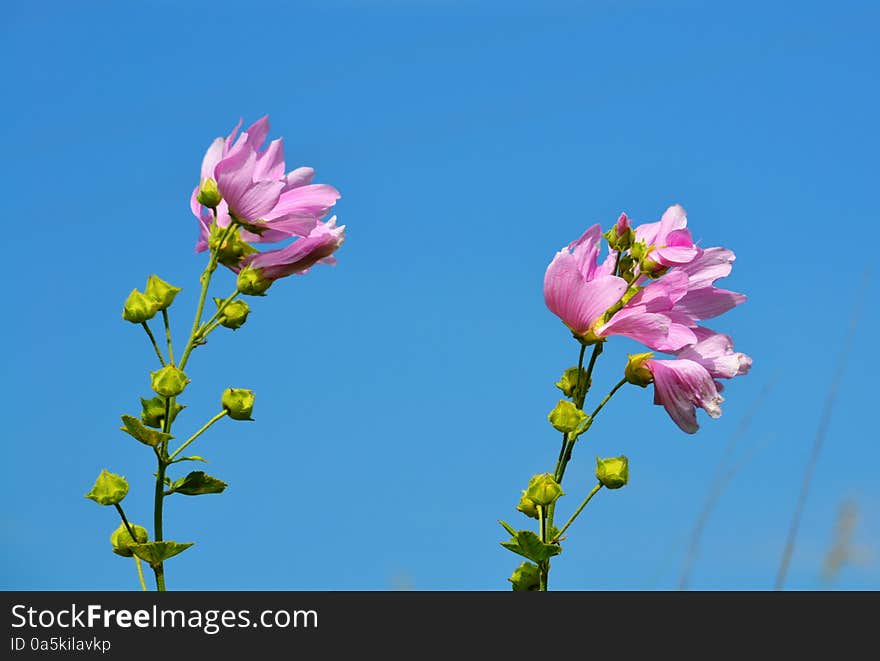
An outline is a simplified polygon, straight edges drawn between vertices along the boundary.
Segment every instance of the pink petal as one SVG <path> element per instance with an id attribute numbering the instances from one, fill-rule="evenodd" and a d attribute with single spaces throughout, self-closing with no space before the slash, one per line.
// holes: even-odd
<path id="1" fill-rule="evenodd" d="M 659 241 L 665 244 L 667 243 L 666 239 L 669 234 L 676 230 L 683 230 L 687 225 L 687 217 L 684 209 L 681 205 L 677 204 L 668 208 L 661 217 L 658 235 Z"/>
<path id="2" fill-rule="evenodd" d="M 654 403 L 663 406 L 676 424 L 687 433 L 695 433 L 699 427 L 696 418 L 695 406 L 703 407 L 711 417 L 716 418 L 721 415 L 720 403 L 723 401 L 709 372 L 699 364 L 690 360 L 652 360 L 647 361 L 645 365 L 653 374 L 655 391 Z"/>
<path id="3" fill-rule="evenodd" d="M 705 288 L 691 290 L 680 300 L 676 304 L 675 309 L 684 313 L 697 320 L 713 318 L 729 310 L 745 301 L 747 296 L 739 293 L 712 287 L 703 287 Z"/>
<path id="4" fill-rule="evenodd" d="M 255 181 L 270 180 L 280 180 L 284 178 L 284 169 L 285 165 L 284 160 L 283 139 L 276 139 L 271 142 L 265 151 L 258 156 L 253 176 Z"/>
<path id="5" fill-rule="evenodd" d="M 734 352 L 732 339 L 728 336 L 703 328 L 698 328 L 694 331 L 699 331 L 699 341 L 691 346 L 686 347 L 677 353 L 679 358 L 691 360 L 700 364 L 715 378 L 730 378 L 747 373 L 751 367 L 752 359 L 745 354 Z"/>
<path id="6" fill-rule="evenodd" d="M 716 280 L 729 275 L 735 256 L 732 251 L 719 247 L 702 250 L 694 260 L 678 269 L 688 274 L 690 278 L 690 289 L 697 289 L 710 286 Z"/>
<path id="7" fill-rule="evenodd" d="M 225 150 L 227 151 L 231 149 L 233 145 L 236 135 L 241 127 L 243 121 L 241 117 L 236 125 L 230 133 L 225 140 Z"/>
<path id="8" fill-rule="evenodd" d="M 323 217 L 342 195 L 332 186 L 324 184 L 313 184 L 301 186 L 291 190 L 285 190 L 281 195 L 276 206 L 266 218 L 267 220 L 284 216 L 296 216 L 309 215 L 319 218 Z"/>
<path id="9" fill-rule="evenodd" d="M 265 115 L 253 123 L 246 131 L 248 145 L 258 153 L 267 136 L 270 128 L 268 115 Z"/>
<path id="10" fill-rule="evenodd" d="M 311 183 L 314 176 L 314 169 L 310 167 L 301 167 L 289 172 L 286 176 L 287 185 L 286 183 L 285 191 L 307 185 Z"/>
<path id="11" fill-rule="evenodd" d="M 578 260 L 564 248 L 555 257 L 545 272 L 544 287 L 545 304 L 576 334 L 585 334 L 600 316 L 620 299 L 627 287 L 627 283 L 621 278 L 614 276 L 602 276 L 591 281 L 585 281 L 579 269 Z"/>
<path id="12" fill-rule="evenodd" d="M 204 181 L 205 179 L 214 177 L 214 169 L 216 165 L 223 157 L 225 148 L 225 142 L 223 138 L 218 138 L 213 141 L 203 157 L 201 168 L 201 177 L 200 181 Z"/>
<path id="13" fill-rule="evenodd" d="M 568 248 L 577 261 L 581 273 L 586 280 L 592 279 L 595 274 L 596 266 L 596 262 L 600 248 L 601 234 L 601 228 L 599 224 L 595 224 L 584 232 L 582 236 L 568 245 Z"/>

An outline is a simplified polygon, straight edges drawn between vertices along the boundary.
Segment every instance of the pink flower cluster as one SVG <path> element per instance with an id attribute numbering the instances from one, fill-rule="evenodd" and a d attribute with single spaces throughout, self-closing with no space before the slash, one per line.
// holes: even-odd
<path id="1" fill-rule="evenodd" d="M 196 246 L 197 253 L 207 249 L 212 225 L 224 230 L 234 221 L 240 226 L 240 239 L 248 243 L 275 243 L 293 238 L 294 242 L 282 248 L 243 255 L 239 263 L 228 265 L 236 272 L 246 269 L 255 270 L 261 278 L 269 282 L 288 275 L 306 273 L 314 263 L 335 263 L 332 253 L 344 242 L 344 226 L 336 226 L 336 216 L 322 222 L 340 197 L 339 191 L 329 185 L 312 183 L 314 169 L 302 166 L 286 173 L 282 139 L 276 139 L 263 146 L 269 131 L 269 116 L 264 116 L 240 134 L 241 120 L 226 138 L 219 137 L 212 142 L 203 158 L 200 182 L 191 195 L 191 209 L 199 222 L 200 234 Z M 206 183 L 215 184 L 221 199 L 213 211 L 199 202 L 199 193 Z"/>
<path id="2" fill-rule="evenodd" d="M 734 352 L 731 338 L 699 325 L 701 321 L 716 317 L 744 301 L 746 297 L 742 294 L 715 287 L 715 281 L 730 274 L 735 257 L 732 251 L 719 247 L 703 249 L 694 244 L 684 209 L 676 205 L 668 208 L 659 221 L 632 227 L 626 215 L 622 214 L 612 229 L 605 235 L 611 248 L 607 257 L 599 262 L 602 235 L 600 225 L 593 225 L 579 238 L 557 253 L 545 272 L 544 295 L 548 308 L 557 315 L 580 341 L 588 344 L 602 341 L 615 334 L 637 340 L 653 350 L 675 355 L 674 359 L 649 359 L 643 364 L 653 377 L 656 404 L 662 405 L 680 428 L 689 433 L 697 432 L 696 407 L 702 408 L 712 417 L 719 417 L 722 385 L 717 379 L 728 379 L 748 372 L 752 359 L 744 354 Z"/>

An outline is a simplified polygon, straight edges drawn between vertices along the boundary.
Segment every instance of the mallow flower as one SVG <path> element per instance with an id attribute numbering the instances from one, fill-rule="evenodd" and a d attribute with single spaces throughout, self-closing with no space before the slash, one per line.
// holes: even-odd
<path id="1" fill-rule="evenodd" d="M 318 221 L 327 215 L 341 195 L 334 187 L 324 184 L 313 184 L 314 169 L 302 166 L 286 173 L 282 139 L 275 139 L 263 148 L 269 129 L 268 116 L 264 116 L 239 135 L 240 122 L 226 138 L 216 138 L 206 152 L 202 162 L 200 183 L 191 195 L 191 207 L 200 224 L 200 235 L 196 247 L 197 253 L 207 249 L 212 222 L 225 229 L 234 220 L 241 225 L 240 238 L 248 242 L 277 242 L 293 236 L 308 236 Z M 214 185 L 221 198 L 213 211 L 199 202 L 199 191 L 205 188 L 207 181 Z"/>
<path id="2" fill-rule="evenodd" d="M 615 275 L 618 254 L 613 250 L 600 265 L 597 260 L 600 249 L 601 229 L 598 224 L 589 228 L 581 237 L 558 252 L 545 272 L 544 285 L 545 303 L 581 341 L 586 343 L 597 342 L 613 335 L 623 335 L 644 343 L 653 349 L 667 351 L 677 349 L 694 342 L 696 338 L 689 328 L 691 318 L 674 312 L 675 305 L 687 292 L 688 277 L 683 274 L 667 279 L 655 281 L 637 293 L 616 310 L 612 309 L 622 300 L 630 285 L 624 278 Z"/>
<path id="3" fill-rule="evenodd" d="M 730 337 L 699 326 L 694 331 L 699 341 L 678 351 L 675 359 L 655 359 L 651 353 L 632 355 L 626 369 L 627 380 L 643 387 L 652 382 L 654 386 L 654 403 L 663 406 L 674 422 L 686 433 L 695 433 L 699 427 L 696 416 L 696 408 L 702 408 L 713 418 L 720 417 L 723 398 L 720 394 L 723 387 L 717 379 L 727 379 L 746 374 L 751 366 L 752 360 L 748 355 L 733 351 L 733 343 Z"/>

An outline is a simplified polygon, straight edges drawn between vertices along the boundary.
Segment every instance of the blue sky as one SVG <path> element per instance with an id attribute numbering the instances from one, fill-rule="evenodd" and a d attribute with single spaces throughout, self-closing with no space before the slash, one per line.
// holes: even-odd
<path id="1" fill-rule="evenodd" d="M 13 238 L 7 252 L 3 378 L 2 587 L 9 589 L 135 589 L 133 563 L 111 554 L 107 537 L 117 524 L 114 513 L 83 498 L 101 467 L 126 475 L 132 485 L 125 509 L 137 523 L 150 523 L 152 456 L 118 430 L 120 413 L 136 413 L 155 359 L 140 330 L 120 319 L 121 302 L 153 272 L 185 288 L 171 312 L 175 338 L 181 344 L 190 323 L 204 257 L 193 253 L 197 225 L 187 206 L 203 152 L 213 138 L 268 112 L 275 137 L 284 136 L 288 166 L 309 165 L 343 193 L 336 210 L 348 233 L 337 265 L 276 284 L 240 332 L 217 333 L 194 355 L 178 434 L 184 437 L 214 413 L 223 387 L 256 390 L 255 423 L 221 422 L 193 447 L 212 461 L 206 470 L 231 484 L 224 495 L 168 500 L 165 535 L 197 545 L 167 564 L 168 586 L 177 589 L 503 589 L 518 559 L 500 547 L 499 517 L 526 527 L 514 506 L 530 475 L 553 469 L 559 438 L 545 418 L 558 398 L 553 383 L 576 360 L 578 346 L 542 301 L 543 272 L 556 251 L 596 221 L 608 226 L 624 210 L 637 222 L 655 221 L 669 204 L 682 203 L 700 245 L 725 245 L 738 255 L 724 286 L 749 294 L 748 302 L 713 323 L 754 359 L 752 373 L 729 384 L 722 419 L 705 418 L 697 436 L 684 435 L 651 400 L 651 389 L 627 388 L 611 402 L 573 458 L 561 509 L 569 513 L 591 486 L 595 455 L 629 455 L 632 481 L 624 490 L 600 493 L 574 527 L 550 578 L 554 589 L 675 589 L 688 539 L 725 447 L 768 383 L 774 383 L 733 454 L 745 459 L 710 518 L 690 581 L 693 588 L 772 588 L 808 454 L 855 305 L 863 307 L 788 576 L 791 589 L 816 589 L 841 504 L 856 502 L 858 561 L 845 565 L 831 588 L 880 588 L 880 526 L 873 360 L 878 320 L 875 281 L 859 284 L 875 260 L 871 240 L 877 219 L 878 6 L 869 2 L 739 3 L 734 10 L 710 2 L 250 2 L 20 3 L 7 9 L 0 48 L 6 102 L 2 111 L 4 216 Z M 616 383 L 632 341 L 615 340 L 598 363 L 593 397 Z M 217 295 L 234 287 L 229 272 L 217 272 Z"/>

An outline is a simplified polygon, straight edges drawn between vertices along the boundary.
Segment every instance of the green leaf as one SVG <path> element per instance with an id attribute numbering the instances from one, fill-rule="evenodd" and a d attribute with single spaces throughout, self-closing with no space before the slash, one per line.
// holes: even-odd
<path id="1" fill-rule="evenodd" d="M 501 542 L 501 545 L 511 551 L 538 563 L 542 562 L 553 556 L 559 554 L 562 550 L 560 546 L 553 544 L 544 544 L 534 532 L 525 530 L 521 530 L 516 532 L 513 538 L 506 542 Z"/>
<path id="2" fill-rule="evenodd" d="M 105 469 L 101 471 L 92 488 L 85 496 L 99 504 L 105 506 L 118 504 L 125 498 L 129 490 L 129 486 L 125 478 L 119 475 L 111 473 Z"/>
<path id="3" fill-rule="evenodd" d="M 157 568 L 161 563 L 170 558 L 181 553 L 193 545 L 193 543 L 179 543 L 172 541 L 159 541 L 132 545 L 129 547 L 134 554 L 149 564 L 152 568 Z"/>
<path id="4" fill-rule="evenodd" d="M 171 487 L 172 492 L 191 496 L 207 494 L 219 493 L 223 492 L 228 485 L 223 481 L 208 475 L 202 471 L 194 471 L 174 482 Z"/>
<path id="5" fill-rule="evenodd" d="M 198 461 L 206 463 L 210 463 L 206 459 L 200 456 L 195 455 L 189 456 L 180 457 L 174 460 L 170 463 L 176 463 L 184 461 Z"/>
<path id="6" fill-rule="evenodd" d="M 499 520 L 499 522 L 511 536 L 515 537 L 517 533 L 517 531 L 511 526 L 504 521 L 503 520 Z"/>
<path id="7" fill-rule="evenodd" d="M 147 427 L 141 420 L 129 415 L 122 415 L 121 418 L 124 426 L 119 428 L 133 437 L 142 443 L 151 447 L 156 447 L 161 443 L 170 440 L 174 436 Z"/>

